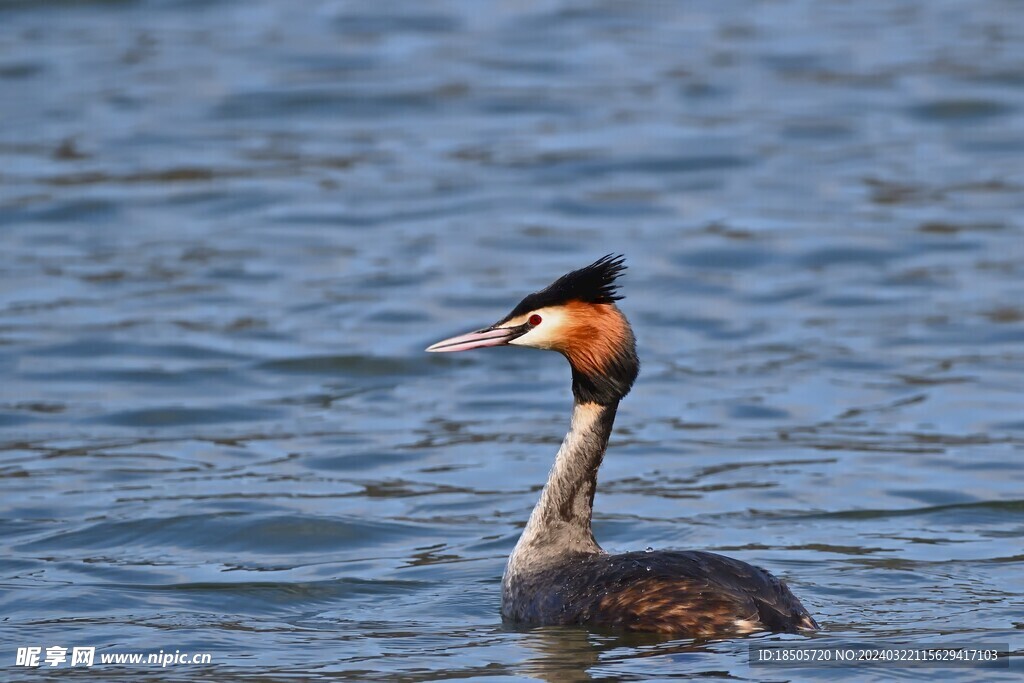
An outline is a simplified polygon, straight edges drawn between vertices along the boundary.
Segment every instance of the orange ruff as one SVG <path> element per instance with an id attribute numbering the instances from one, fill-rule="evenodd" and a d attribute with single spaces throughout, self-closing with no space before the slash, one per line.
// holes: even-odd
<path id="1" fill-rule="evenodd" d="M 627 342 L 628 336 L 625 318 L 614 304 L 593 304 L 576 301 L 571 301 L 564 305 L 568 325 L 563 338 L 555 348 L 566 356 L 575 368 L 587 374 L 596 375 L 603 374 L 607 368 Z"/>

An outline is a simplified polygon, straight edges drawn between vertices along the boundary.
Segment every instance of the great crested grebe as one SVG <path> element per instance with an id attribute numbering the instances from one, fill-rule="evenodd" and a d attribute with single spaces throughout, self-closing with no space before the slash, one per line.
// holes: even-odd
<path id="1" fill-rule="evenodd" d="M 507 316 L 487 328 L 441 341 L 425 349 L 431 352 L 450 352 L 504 345 L 514 345 L 559 351 L 571 364 L 574 405 L 570 430 L 562 443 L 547 482 L 519 540 L 507 562 L 502 584 L 502 617 L 513 622 L 555 625 L 576 624 L 636 631 L 659 632 L 694 638 L 720 637 L 767 630 L 792 632 L 819 626 L 785 584 L 761 568 L 717 554 L 699 551 L 642 551 L 608 555 L 592 536 L 591 519 L 597 472 L 602 462 L 619 402 L 629 391 L 640 370 L 632 329 L 617 305 L 617 278 L 625 268 L 623 256 L 608 255 L 584 268 L 568 273 L 543 290 L 526 296 Z"/>

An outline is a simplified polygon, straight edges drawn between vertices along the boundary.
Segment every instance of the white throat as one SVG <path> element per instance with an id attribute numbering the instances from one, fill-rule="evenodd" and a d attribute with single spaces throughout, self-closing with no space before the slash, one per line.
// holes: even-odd
<path id="1" fill-rule="evenodd" d="M 574 553 L 593 553 L 602 552 L 591 532 L 591 509 L 597 469 L 601 465 L 611 425 L 610 416 L 605 412 L 616 408 L 590 403 L 575 403 L 570 429 L 562 443 L 539 500 L 535 506 L 515 548 L 509 558 L 504 579 L 506 583 L 515 575 L 529 566 L 544 564 L 548 560 Z"/>

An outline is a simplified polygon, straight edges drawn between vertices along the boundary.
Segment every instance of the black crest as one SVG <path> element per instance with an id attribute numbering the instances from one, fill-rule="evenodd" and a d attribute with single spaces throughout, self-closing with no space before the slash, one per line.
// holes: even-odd
<path id="1" fill-rule="evenodd" d="M 525 297 L 505 319 L 507 320 L 540 308 L 565 304 L 571 301 L 599 304 L 611 303 L 623 298 L 618 292 L 618 286 L 615 281 L 626 268 L 623 255 L 608 254 L 590 265 L 562 276 L 548 287 Z"/>

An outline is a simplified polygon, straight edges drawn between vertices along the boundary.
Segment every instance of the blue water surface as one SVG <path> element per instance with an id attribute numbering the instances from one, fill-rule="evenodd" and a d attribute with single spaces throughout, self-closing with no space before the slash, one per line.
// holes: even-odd
<path id="1" fill-rule="evenodd" d="M 44 672 L 15 666 L 18 646 L 95 646 L 98 652 L 210 652 L 212 664 L 82 668 L 93 680 L 652 680 L 695 677 L 742 680 L 980 680 L 976 669 L 752 669 L 747 646 L 804 637 L 771 635 L 701 643 L 552 628 L 510 628 L 499 621 L 500 575 L 569 422 L 569 370 L 557 355 L 510 348 L 438 357 L 421 352 L 430 342 L 496 321 L 524 295 L 610 251 L 628 256 L 622 306 L 637 332 L 643 373 L 621 408 L 596 498 L 595 533 L 607 549 L 705 548 L 761 564 L 785 579 L 823 625 L 818 644 L 996 642 L 1017 654 L 1010 671 L 984 671 L 986 681 L 1024 672 L 1024 7 L 1012 0 L 585 2 L 566 0 L 399 2 L 1 1 L 0 6 L 0 663 L 5 681 L 74 675 L 68 663 Z"/>

